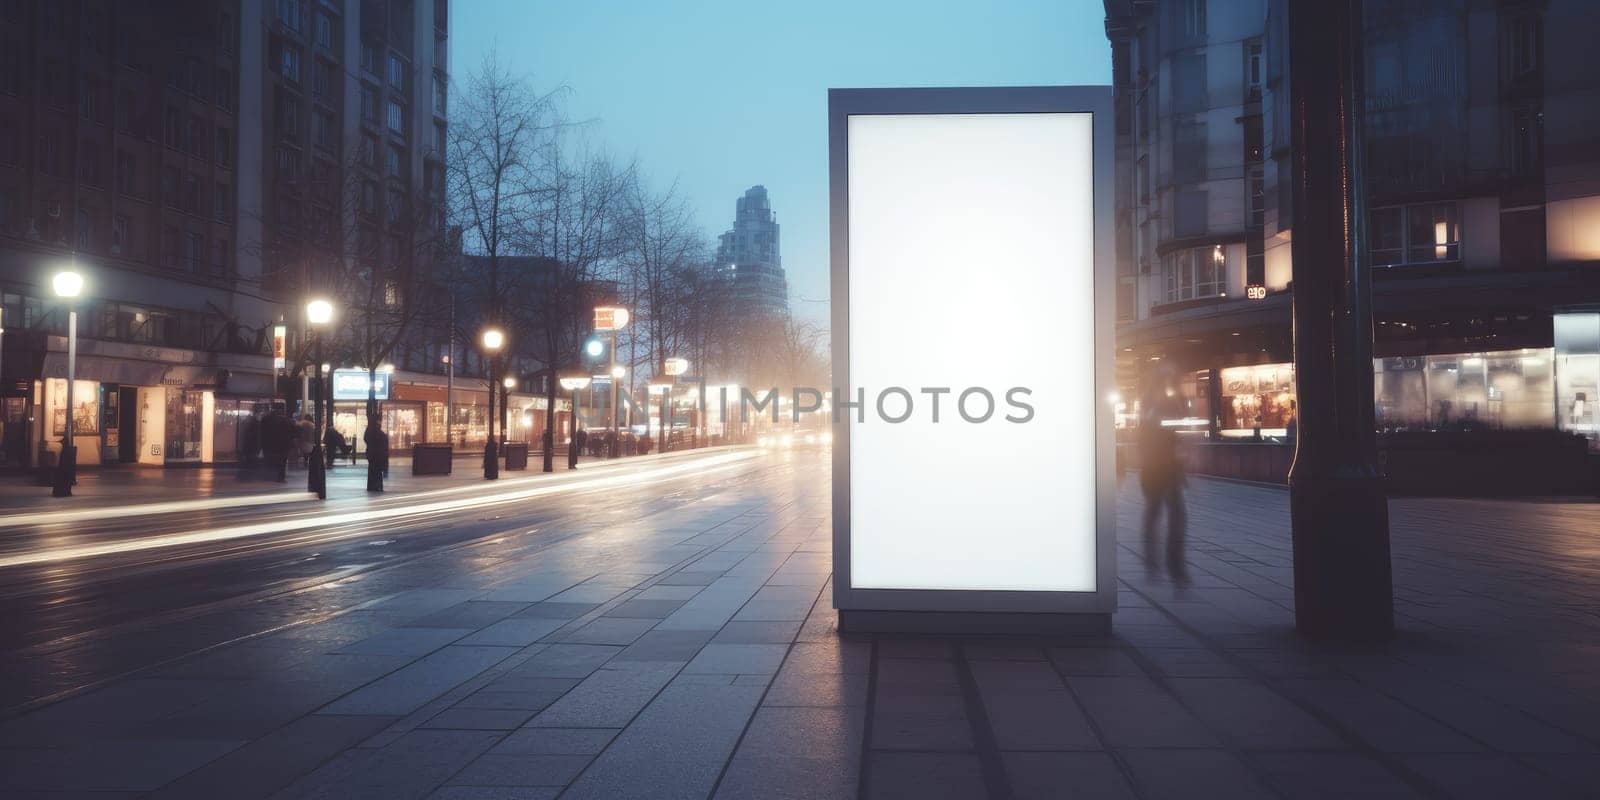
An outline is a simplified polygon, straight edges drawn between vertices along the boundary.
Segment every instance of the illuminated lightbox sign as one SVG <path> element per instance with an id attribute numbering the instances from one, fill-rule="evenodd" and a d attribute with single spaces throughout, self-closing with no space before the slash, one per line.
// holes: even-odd
<path id="1" fill-rule="evenodd" d="M 845 627 L 891 629 L 932 612 L 1055 613 L 1105 623 L 1115 604 L 1111 409 L 1101 401 L 1112 388 L 1111 93 L 1106 86 L 972 89 L 834 90 L 830 94 L 834 380 L 864 411 L 840 410 L 834 450 L 835 600 Z"/>
<path id="2" fill-rule="evenodd" d="M 333 373 L 333 399 L 338 400 L 369 400 L 369 380 L 377 400 L 389 400 L 391 373 L 385 372 L 370 373 L 365 370 L 347 369 L 335 369 Z"/>

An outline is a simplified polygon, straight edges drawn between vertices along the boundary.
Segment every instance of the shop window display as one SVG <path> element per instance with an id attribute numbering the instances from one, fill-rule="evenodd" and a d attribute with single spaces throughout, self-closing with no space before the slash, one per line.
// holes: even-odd
<path id="1" fill-rule="evenodd" d="M 1600 379 L 1600 312 L 1555 314 L 1553 359 L 1556 375 L 1555 400 L 1556 422 L 1559 429 L 1584 435 L 1590 439 L 1591 448 L 1600 449 Z"/>
<path id="2" fill-rule="evenodd" d="M 1219 371 L 1221 404 L 1219 426 L 1223 437 L 1254 436 L 1258 428 L 1263 436 L 1285 436 L 1295 412 L 1294 368 L 1292 364 L 1284 363 L 1223 368 Z"/>
<path id="3" fill-rule="evenodd" d="M 1554 360 L 1550 347 L 1507 351 L 1433 355 L 1380 359 L 1375 365 L 1375 397 L 1379 430 L 1389 431 L 1551 428 L 1555 401 Z"/>

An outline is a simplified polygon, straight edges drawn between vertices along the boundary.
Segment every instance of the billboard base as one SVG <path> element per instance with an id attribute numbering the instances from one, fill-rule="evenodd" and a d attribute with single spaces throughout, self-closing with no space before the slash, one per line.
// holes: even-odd
<path id="1" fill-rule="evenodd" d="M 1112 629 L 1110 613 L 960 612 L 918 611 L 839 610 L 839 631 L 849 633 L 960 634 L 965 635 L 1109 635 Z"/>

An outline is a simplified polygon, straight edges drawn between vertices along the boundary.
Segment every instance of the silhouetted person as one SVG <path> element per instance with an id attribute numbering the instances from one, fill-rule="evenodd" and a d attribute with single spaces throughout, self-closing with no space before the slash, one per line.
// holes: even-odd
<path id="1" fill-rule="evenodd" d="M 1143 527 L 1145 565 L 1152 574 L 1158 567 L 1157 520 L 1164 507 L 1167 515 L 1166 570 L 1179 585 L 1188 584 L 1185 550 L 1186 515 L 1183 496 L 1184 476 L 1177 450 L 1177 437 L 1174 430 L 1161 424 L 1163 419 L 1175 419 L 1186 416 L 1183 401 L 1169 376 L 1161 375 L 1151 381 L 1143 397 L 1138 437 L 1140 460 L 1140 480 L 1145 500 Z"/>
<path id="2" fill-rule="evenodd" d="M 366 445 L 369 465 L 367 491 L 383 492 L 383 481 L 388 471 L 390 450 L 389 435 L 381 429 L 377 417 L 370 418 L 363 439 Z"/>
<path id="3" fill-rule="evenodd" d="M 300 414 L 295 427 L 295 449 L 301 463 L 309 468 L 310 456 L 315 446 L 316 432 L 315 424 L 308 415 Z"/>
<path id="4" fill-rule="evenodd" d="M 282 406 L 274 406 L 270 414 L 262 421 L 260 435 L 264 454 L 274 480 L 286 482 L 286 462 L 292 439 L 291 424 L 286 415 Z"/>
<path id="5" fill-rule="evenodd" d="M 261 448 L 260 443 L 259 415 L 253 412 L 241 420 L 240 429 L 240 461 L 238 469 L 238 478 L 242 480 L 248 478 L 253 477 L 259 466 Z"/>
<path id="6" fill-rule="evenodd" d="M 342 437 L 330 423 L 326 429 L 324 437 L 325 464 L 328 469 L 334 467 L 339 449 L 343 446 L 344 441 Z"/>
<path id="7" fill-rule="evenodd" d="M 579 428 L 573 435 L 573 439 L 569 444 L 569 468 L 575 468 L 579 457 L 582 453 L 586 444 L 588 436 L 586 429 Z"/>

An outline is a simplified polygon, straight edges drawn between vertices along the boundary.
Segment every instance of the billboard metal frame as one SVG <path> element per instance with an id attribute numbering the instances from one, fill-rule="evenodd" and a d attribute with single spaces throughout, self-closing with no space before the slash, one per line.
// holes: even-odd
<path id="1" fill-rule="evenodd" d="M 1113 253 L 1113 97 L 1109 86 L 1031 87 L 868 89 L 830 89 L 828 123 L 829 141 L 832 355 L 834 383 L 848 392 L 854 385 L 850 372 L 849 117 L 859 115 L 1086 113 L 1092 114 L 1094 335 L 1095 451 L 1096 589 L 1091 592 L 903 589 L 861 589 L 851 586 L 851 425 L 838 426 L 834 436 L 832 499 L 835 603 L 843 630 L 925 632 L 1106 632 L 1116 604 L 1115 455 L 1112 410 L 1103 399 L 1113 387 L 1115 288 Z"/>

